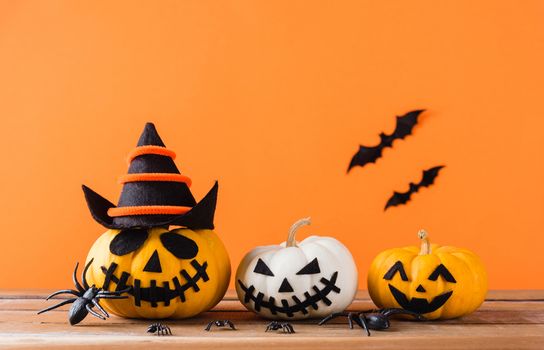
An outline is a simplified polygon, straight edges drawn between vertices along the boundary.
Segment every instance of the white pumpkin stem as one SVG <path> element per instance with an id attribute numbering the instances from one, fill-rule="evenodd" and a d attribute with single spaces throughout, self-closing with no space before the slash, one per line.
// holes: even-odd
<path id="1" fill-rule="evenodd" d="M 297 247 L 295 237 L 296 233 L 301 226 L 310 225 L 311 223 L 311 219 L 309 216 L 308 218 L 304 218 L 297 221 L 290 227 L 288 237 L 286 243 L 286 247 Z"/>
<path id="2" fill-rule="evenodd" d="M 431 253 L 431 246 L 428 237 L 428 233 L 423 229 L 422 229 L 418 231 L 418 236 L 421 240 L 421 247 L 419 255 L 427 255 Z"/>

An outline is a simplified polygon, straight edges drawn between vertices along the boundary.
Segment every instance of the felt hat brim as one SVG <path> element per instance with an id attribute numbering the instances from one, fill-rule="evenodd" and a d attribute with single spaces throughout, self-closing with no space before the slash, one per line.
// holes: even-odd
<path id="1" fill-rule="evenodd" d="M 218 187 L 217 180 L 214 185 L 204 198 L 199 202 L 189 211 L 183 214 L 169 215 L 138 215 L 115 217 L 108 216 L 108 209 L 117 207 L 114 204 L 83 184 L 82 187 L 88 207 L 93 218 L 100 224 L 109 229 L 124 229 L 137 227 L 141 227 L 145 228 L 161 226 L 174 225 L 183 226 L 192 229 L 214 229 L 213 222 L 217 199 Z"/>

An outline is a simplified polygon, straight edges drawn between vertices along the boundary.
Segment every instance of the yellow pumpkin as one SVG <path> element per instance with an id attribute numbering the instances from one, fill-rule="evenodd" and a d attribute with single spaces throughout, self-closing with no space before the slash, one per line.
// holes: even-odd
<path id="1" fill-rule="evenodd" d="M 376 305 L 381 308 L 402 308 L 422 314 L 428 319 L 449 319 L 466 315 L 476 310 L 483 303 L 487 290 L 487 273 L 480 259 L 475 254 L 468 250 L 449 246 L 430 245 L 426 232 L 422 229 L 418 234 L 421 240 L 421 248 L 414 246 L 387 250 L 379 254 L 373 261 L 368 274 L 368 288 L 370 296 Z"/>
<path id="2" fill-rule="evenodd" d="M 93 260 L 86 276 L 90 285 L 95 285 L 111 291 L 130 288 L 127 299 L 102 299 L 101 303 L 108 311 L 119 316 L 133 318 L 187 318 L 208 310 L 217 304 L 225 294 L 230 278 L 230 262 L 225 247 L 214 231 L 205 229 L 201 230 L 193 230 L 185 228 L 179 228 L 170 231 L 163 227 L 145 229 L 108 230 L 98 238 L 88 253 L 87 262 Z"/>

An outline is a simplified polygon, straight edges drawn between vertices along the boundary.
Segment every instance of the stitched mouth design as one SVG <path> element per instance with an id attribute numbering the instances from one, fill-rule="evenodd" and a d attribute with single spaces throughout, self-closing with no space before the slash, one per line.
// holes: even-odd
<path id="1" fill-rule="evenodd" d="M 157 281 L 152 279 L 149 287 L 141 287 L 141 279 L 134 279 L 132 286 L 126 284 L 130 276 L 130 273 L 123 271 L 119 278 L 114 274 L 119 264 L 112 262 L 108 268 L 101 266 L 101 270 L 105 276 L 103 287 L 107 291 L 111 283 L 116 284 L 116 291 L 122 290 L 130 287 L 128 293 L 134 297 L 134 302 L 136 306 L 141 306 L 141 301 L 150 302 L 152 307 L 157 307 L 159 302 L 163 302 L 165 307 L 169 305 L 172 299 L 179 298 L 181 302 L 186 302 L 185 292 L 191 288 L 195 292 L 201 291 L 197 283 L 201 280 L 206 283 L 209 279 L 206 270 L 208 265 L 206 261 L 201 265 L 194 259 L 190 262 L 196 272 L 192 277 L 184 268 L 180 272 L 180 278 L 177 276 L 171 279 L 174 289 L 170 289 L 170 281 L 163 281 L 161 286 L 157 286 Z M 185 282 L 180 283 L 180 279 Z"/>
<path id="2" fill-rule="evenodd" d="M 390 284 L 388 284 L 390 290 L 395 299 L 398 303 L 403 309 L 415 312 L 420 314 L 424 314 L 436 311 L 438 309 L 443 306 L 450 297 L 452 295 L 453 291 L 446 292 L 435 297 L 429 302 L 424 298 L 418 298 L 414 297 L 409 301 L 405 294 Z"/>
<path id="3" fill-rule="evenodd" d="M 341 289 L 336 286 L 338 272 L 334 272 L 329 280 L 321 277 L 320 282 L 325 286 L 321 289 L 315 285 L 312 288 L 315 293 L 311 296 L 309 292 L 304 292 L 304 300 L 301 301 L 297 296 L 293 295 L 292 297 L 294 304 L 290 305 L 288 299 L 280 299 L 281 305 L 276 305 L 276 301 L 274 297 L 270 296 L 267 301 L 264 298 L 264 294 L 258 291 L 257 296 L 254 295 L 255 289 L 253 285 L 246 287 L 241 280 L 238 280 L 238 284 L 245 294 L 244 297 L 244 303 L 254 302 L 254 308 L 258 313 L 263 308 L 267 309 L 274 315 L 279 313 L 284 314 L 288 317 L 293 317 L 295 312 L 302 312 L 303 315 L 309 314 L 307 308 L 311 307 L 315 310 L 318 310 L 319 306 L 318 304 L 321 300 L 326 306 L 330 306 L 332 303 L 327 297 L 331 292 L 340 293 Z"/>

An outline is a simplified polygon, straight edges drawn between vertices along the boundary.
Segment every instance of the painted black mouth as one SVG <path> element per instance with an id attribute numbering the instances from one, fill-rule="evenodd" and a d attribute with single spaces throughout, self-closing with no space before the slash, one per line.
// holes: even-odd
<path id="1" fill-rule="evenodd" d="M 134 279 L 132 287 L 126 284 L 131 273 L 123 271 L 120 278 L 113 274 L 118 266 L 114 261 L 108 268 L 101 266 L 101 270 L 105 275 L 104 283 L 102 288 L 107 291 L 111 282 L 116 284 L 116 291 L 122 290 L 130 287 L 128 293 L 134 297 L 136 306 L 141 306 L 141 301 L 150 302 L 152 307 L 157 307 L 159 302 L 163 302 L 167 307 L 172 299 L 179 298 L 182 303 L 186 301 L 185 293 L 188 289 L 192 288 L 194 292 L 201 291 L 197 283 L 200 280 L 206 283 L 209 279 L 206 270 L 208 265 L 206 261 L 201 266 L 195 258 L 190 263 L 197 272 L 192 276 L 184 269 L 180 271 L 180 278 L 186 282 L 182 284 L 177 276 L 172 279 L 174 289 L 170 289 L 170 281 L 163 281 L 161 286 L 157 286 L 157 280 L 150 280 L 150 287 L 141 287 L 141 279 Z"/>
<path id="2" fill-rule="evenodd" d="M 338 272 L 334 272 L 329 280 L 325 278 L 321 278 L 320 281 L 324 286 L 321 290 L 315 284 L 312 288 L 315 293 L 316 294 L 310 295 L 309 291 L 304 293 L 305 298 L 302 302 L 297 296 L 292 296 L 295 305 L 289 305 L 288 299 L 280 299 L 281 306 L 275 304 L 275 298 L 271 296 L 265 301 L 263 292 L 258 292 L 257 296 L 254 296 L 255 287 L 253 285 L 246 287 L 241 280 L 237 280 L 241 289 L 245 292 L 244 299 L 244 303 L 248 303 L 250 300 L 254 302 L 254 308 L 258 313 L 263 308 L 267 309 L 274 315 L 279 313 L 284 314 L 288 317 L 293 317 L 295 312 L 302 312 L 304 315 L 309 314 L 307 308 L 311 307 L 317 311 L 319 307 L 318 302 L 322 301 L 327 306 L 331 305 L 332 303 L 327 297 L 331 292 L 340 293 L 341 289 L 335 285 L 337 280 Z"/>
<path id="3" fill-rule="evenodd" d="M 443 306 L 450 297 L 452 295 L 453 291 L 446 292 L 435 297 L 433 299 L 430 303 L 424 298 L 413 298 L 409 301 L 405 294 L 390 284 L 388 284 L 390 290 L 395 299 L 398 303 L 403 309 L 415 312 L 420 314 L 424 314 L 436 311 L 438 309 Z"/>

